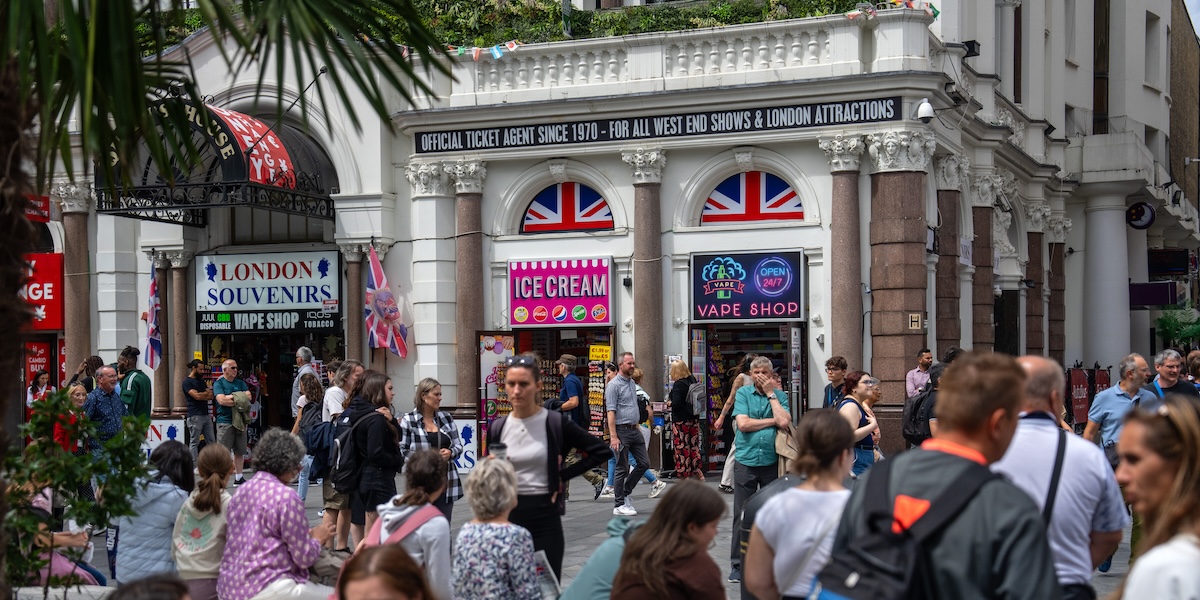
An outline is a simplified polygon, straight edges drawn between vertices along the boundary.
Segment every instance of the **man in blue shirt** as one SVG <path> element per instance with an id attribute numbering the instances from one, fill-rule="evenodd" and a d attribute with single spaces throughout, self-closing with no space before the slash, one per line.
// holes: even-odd
<path id="1" fill-rule="evenodd" d="M 605 391 L 605 398 L 611 447 L 617 455 L 616 475 L 614 486 L 615 504 L 613 514 L 619 516 L 635 516 L 637 512 L 628 498 L 648 467 L 649 461 L 645 442 L 640 431 L 636 389 L 632 376 L 635 365 L 633 353 L 626 352 L 621 355 L 618 364 L 618 374 L 608 384 Z M 629 464 L 631 455 L 636 465 L 631 469 Z"/>
<path id="2" fill-rule="evenodd" d="M 1151 378 L 1151 372 L 1145 359 L 1139 354 L 1134 353 L 1124 357 L 1118 366 L 1119 383 L 1096 394 L 1088 414 L 1088 420 L 1083 436 L 1085 440 L 1096 441 L 1096 433 L 1100 434 L 1099 442 L 1109 455 L 1115 469 L 1116 444 L 1120 435 L 1125 415 L 1137 405 L 1155 399 L 1155 395 L 1142 387 Z"/>
<path id="3" fill-rule="evenodd" d="M 743 505 L 757 491 L 778 478 L 777 462 L 778 457 L 775 451 L 775 436 L 779 428 L 790 427 L 791 421 L 787 395 L 774 384 L 771 358 L 760 356 L 751 362 L 750 373 L 753 384 L 737 389 L 733 413 L 735 417 L 735 444 L 733 531 L 739 532 Z M 736 583 L 741 581 L 741 557 L 739 536 L 735 534 L 731 542 L 731 570 L 728 581 Z"/>
<path id="4" fill-rule="evenodd" d="M 234 455 L 234 464 L 236 476 L 235 485 L 242 485 L 246 481 L 242 475 L 244 467 L 244 457 L 247 445 L 246 432 L 233 427 L 234 392 L 248 392 L 248 387 L 245 382 L 237 377 L 238 367 L 235 360 L 229 359 L 222 363 L 223 376 L 214 382 L 212 390 L 218 404 L 216 411 L 217 441 L 232 451 Z"/>
<path id="5" fill-rule="evenodd" d="M 558 399 L 555 408 L 586 431 L 590 429 L 591 413 L 581 380 L 574 372 L 577 364 L 577 358 L 570 354 L 562 354 L 555 363 L 559 374 L 563 379 L 562 388 Z M 593 470 L 588 470 L 583 475 L 595 488 L 594 500 L 598 498 L 604 488 L 605 478 Z M 576 463 L 580 460 L 573 447 L 565 460 L 565 467 Z"/>
<path id="6" fill-rule="evenodd" d="M 89 440 L 89 449 L 94 456 L 98 456 L 102 450 L 100 444 L 114 437 L 121 429 L 122 418 L 128 415 L 128 409 L 116 389 L 118 374 L 112 366 L 103 366 L 97 370 L 95 376 L 97 387 L 88 394 L 82 408 L 84 416 L 97 424 L 97 439 Z"/>

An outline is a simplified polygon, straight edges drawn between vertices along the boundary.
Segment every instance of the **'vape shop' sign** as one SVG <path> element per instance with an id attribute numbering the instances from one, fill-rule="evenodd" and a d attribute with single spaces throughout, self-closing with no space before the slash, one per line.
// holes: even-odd
<path id="1" fill-rule="evenodd" d="M 760 322 L 805 320 L 803 295 L 802 251 L 737 254 L 692 254 L 691 271 L 692 323 L 749 321 Z"/>

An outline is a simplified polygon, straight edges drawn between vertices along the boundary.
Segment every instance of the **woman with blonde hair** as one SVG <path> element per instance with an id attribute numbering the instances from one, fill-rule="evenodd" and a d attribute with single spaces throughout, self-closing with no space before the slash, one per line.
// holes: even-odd
<path id="1" fill-rule="evenodd" d="M 217 600 L 216 588 L 220 562 L 225 549 L 226 533 L 226 517 L 231 496 L 227 488 L 233 469 L 233 463 L 229 450 L 218 444 L 210 444 L 200 451 L 197 460 L 199 479 L 194 490 L 184 504 L 175 522 L 172 538 L 172 556 L 180 576 L 184 581 L 193 600 Z"/>
<path id="2" fill-rule="evenodd" d="M 696 412 L 689 398 L 689 390 L 697 381 L 683 361 L 677 360 L 671 362 L 669 375 L 673 383 L 669 395 L 672 419 L 671 427 L 676 476 L 681 479 L 694 478 L 701 482 L 705 481 L 701 455 L 701 446 L 702 440 L 700 423 L 704 414 Z M 705 404 L 701 410 L 707 410 L 707 394 Z"/>
<path id="3" fill-rule="evenodd" d="M 443 494 L 446 487 L 447 463 L 437 451 L 428 449 L 415 452 L 410 456 L 405 469 L 406 491 L 378 507 L 378 519 L 364 540 L 365 545 L 393 544 L 401 546 L 426 574 L 436 599 L 451 600 L 450 529 L 449 521 L 436 506 L 435 500 Z M 358 553 L 366 548 L 360 544 Z"/>
<path id="4" fill-rule="evenodd" d="M 1130 600 L 1149 598 L 1196 598 L 1200 595 L 1200 519 L 1200 432 L 1200 411 L 1194 401 L 1182 395 L 1169 394 L 1154 412 L 1138 409 L 1127 414 L 1118 444 L 1120 458 L 1116 478 L 1134 512 L 1142 515 L 1145 533 L 1135 551 L 1138 557 L 1119 593 L 1112 596 Z"/>
<path id="5" fill-rule="evenodd" d="M 454 597 L 458 600 L 536 600 L 542 598 L 537 582 L 533 537 L 528 530 L 509 521 L 509 516 L 518 503 L 518 485 L 516 472 L 509 461 L 492 456 L 478 462 L 466 480 L 467 496 L 475 518 L 461 528 L 454 547 L 453 574 Z"/>
<path id="6" fill-rule="evenodd" d="M 441 384 L 434 378 L 424 378 L 417 385 L 414 400 L 414 409 L 400 418 L 400 451 L 406 462 L 414 453 L 424 450 L 434 449 L 447 464 L 445 491 L 434 500 L 434 505 L 438 507 L 448 521 L 452 518 L 453 503 L 463 496 L 462 485 L 454 461 L 463 455 L 464 446 L 455 423 L 449 412 L 440 409 L 442 394 Z"/>
<path id="7" fill-rule="evenodd" d="M 708 552 L 726 508 L 724 501 L 718 493 L 696 481 L 683 480 L 671 488 L 646 523 L 637 529 L 627 542 L 613 586 L 612 597 L 624 600 L 724 600 L 725 594 L 719 568 Z"/>

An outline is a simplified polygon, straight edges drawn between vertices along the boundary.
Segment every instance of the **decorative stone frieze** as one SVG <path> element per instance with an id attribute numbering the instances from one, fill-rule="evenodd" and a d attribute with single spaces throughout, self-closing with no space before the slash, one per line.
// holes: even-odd
<path id="1" fill-rule="evenodd" d="M 75 213 L 89 213 L 95 202 L 95 192 L 88 186 L 70 182 L 61 182 L 52 186 L 50 195 L 61 203 L 61 209 L 64 214 Z"/>
<path id="2" fill-rule="evenodd" d="M 1046 222 L 1047 243 L 1066 243 L 1066 238 L 1072 228 L 1072 220 L 1059 214 L 1049 216 Z"/>
<path id="3" fill-rule="evenodd" d="M 935 173 L 938 190 L 960 190 L 969 183 L 970 171 L 970 161 L 966 156 L 955 154 L 949 154 L 937 158 L 935 164 Z"/>
<path id="4" fill-rule="evenodd" d="M 1005 108 L 1002 108 L 998 110 L 994 123 L 1003 126 L 1008 127 L 1013 133 L 1009 136 L 1008 141 L 1018 147 L 1024 149 L 1025 124 L 1017 120 L 1011 111 Z"/>
<path id="5" fill-rule="evenodd" d="M 986 171 L 982 171 L 976 173 L 972 179 L 971 184 L 971 203 L 973 207 L 990 207 L 995 206 L 998 192 L 1002 183 L 1001 177 Z"/>
<path id="6" fill-rule="evenodd" d="M 438 196 L 447 197 L 451 195 L 450 186 L 450 180 L 442 162 L 412 162 L 405 166 L 405 174 L 412 188 L 413 196 Z"/>
<path id="7" fill-rule="evenodd" d="M 995 204 L 1006 210 L 1012 210 L 1019 196 L 1019 183 L 1016 177 L 1011 171 L 1004 169 L 997 169 L 996 197 Z"/>
<path id="8" fill-rule="evenodd" d="M 1043 232 L 1051 213 L 1050 207 L 1048 203 L 1041 201 L 1030 201 L 1025 204 L 1025 211 L 1028 231 L 1035 232 Z"/>
<path id="9" fill-rule="evenodd" d="M 1016 248 L 1011 242 L 1009 238 L 1009 230 L 1011 226 L 1013 217 L 1011 211 L 1005 209 L 997 205 L 993 207 L 994 211 L 992 221 L 992 239 L 993 245 L 1001 257 L 1015 257 L 1018 253 Z"/>
<path id="10" fill-rule="evenodd" d="M 926 171 L 936 149 L 936 141 L 933 133 L 926 131 L 890 131 L 879 134 L 872 134 L 867 137 L 867 147 L 874 164 L 875 172 Z"/>
<path id="11" fill-rule="evenodd" d="M 486 162 L 478 159 L 459 159 L 456 163 L 445 163 L 444 167 L 454 182 L 456 193 L 462 194 L 469 193 L 482 193 L 483 183 L 486 176 Z"/>
<path id="12" fill-rule="evenodd" d="M 753 147 L 740 147 L 733 150 L 736 163 L 740 172 L 744 173 L 754 170 Z"/>
<path id="13" fill-rule="evenodd" d="M 650 184 L 661 183 L 662 172 L 666 164 L 665 153 L 660 149 L 647 149 L 639 148 L 635 150 L 622 152 L 622 159 L 633 169 L 634 184 Z"/>
<path id="14" fill-rule="evenodd" d="M 560 184 L 568 182 L 568 177 L 566 173 L 566 160 L 562 159 L 555 159 L 547 162 L 547 166 L 552 178 L 555 182 Z"/>
<path id="15" fill-rule="evenodd" d="M 861 136 L 854 135 L 846 136 L 840 134 L 829 138 L 821 138 L 818 145 L 825 153 L 828 158 L 831 172 L 854 171 L 860 171 L 861 156 L 865 149 Z"/>

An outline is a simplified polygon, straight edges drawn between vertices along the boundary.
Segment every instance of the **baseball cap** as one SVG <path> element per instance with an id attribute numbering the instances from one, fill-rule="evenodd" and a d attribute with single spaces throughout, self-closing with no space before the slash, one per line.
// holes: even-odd
<path id="1" fill-rule="evenodd" d="M 577 357 L 571 354 L 563 354 L 555 361 L 557 365 L 558 364 L 562 364 L 570 369 L 574 368 L 577 362 Z"/>

